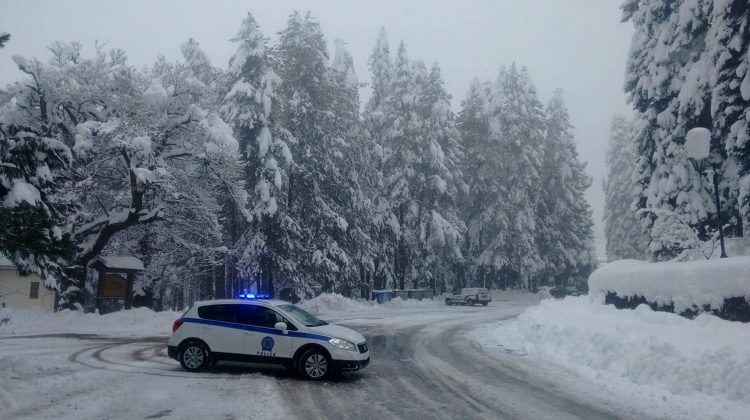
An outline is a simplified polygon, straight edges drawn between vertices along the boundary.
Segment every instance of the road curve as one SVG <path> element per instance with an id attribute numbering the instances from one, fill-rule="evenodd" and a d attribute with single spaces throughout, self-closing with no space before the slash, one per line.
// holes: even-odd
<path id="1" fill-rule="evenodd" d="M 618 416 L 589 405 L 542 379 L 518 357 L 507 354 L 498 359 L 467 338 L 472 326 L 516 316 L 517 312 L 504 312 L 496 308 L 454 308 L 445 308 L 446 317 L 437 321 L 431 320 L 419 325 L 413 324 L 395 331 L 381 327 L 359 324 L 355 327 L 366 336 L 371 347 L 372 364 L 361 372 L 342 376 L 323 383 L 300 381 L 293 378 L 279 378 L 279 384 L 289 409 L 300 419 L 378 419 L 382 418 L 423 419 L 610 419 Z M 515 361 L 504 364 L 503 358 Z"/>

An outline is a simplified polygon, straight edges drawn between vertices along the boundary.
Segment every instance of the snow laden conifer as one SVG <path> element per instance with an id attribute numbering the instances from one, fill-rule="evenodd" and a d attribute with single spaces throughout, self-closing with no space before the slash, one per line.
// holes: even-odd
<path id="1" fill-rule="evenodd" d="M 224 99 L 223 113 L 235 130 L 245 162 L 245 181 L 250 194 L 251 216 L 247 229 L 237 237 L 242 248 L 239 261 L 242 277 L 258 281 L 254 286 L 265 292 L 272 292 L 274 277 L 291 278 L 298 277 L 298 262 L 294 255 L 299 251 L 300 227 L 290 214 L 288 203 L 289 173 L 294 163 L 290 145 L 293 139 L 290 133 L 280 124 L 281 106 L 280 92 L 281 80 L 274 68 L 274 55 L 253 16 L 248 13 L 233 41 L 238 47 L 230 60 L 227 73 L 228 89 Z M 252 285 L 243 283 L 237 286 L 246 288 Z"/>
<path id="2" fill-rule="evenodd" d="M 469 285 L 469 279 L 474 279 L 484 284 L 488 277 L 495 278 L 495 274 L 507 265 L 504 246 L 507 240 L 508 210 L 505 206 L 505 194 L 506 190 L 499 172 L 504 153 L 499 142 L 491 134 L 490 118 L 493 88 L 491 83 L 481 82 L 475 78 L 470 85 L 465 98 L 462 102 L 458 125 L 461 135 L 464 157 L 461 164 L 465 182 L 465 189 L 461 195 L 465 198 L 461 202 L 462 217 L 467 227 L 466 239 L 463 248 L 464 255 L 467 260 L 466 267 L 460 273 L 459 280 L 462 286 Z"/>
<path id="3" fill-rule="evenodd" d="M 421 144 L 420 191 L 417 198 L 420 248 L 422 254 L 414 261 L 425 266 L 417 268 L 419 275 L 416 280 L 418 286 L 442 291 L 451 290 L 454 285 L 455 269 L 463 264 L 463 257 L 461 249 L 465 227 L 458 208 L 458 192 L 463 186 L 463 178 L 459 164 L 462 158 L 459 133 L 456 126 L 456 119 L 450 107 L 450 95 L 445 91 L 439 66 L 435 63 L 429 72 L 417 80 L 419 93 L 418 104 L 421 121 L 422 144 Z"/>
<path id="4" fill-rule="evenodd" d="M 421 120 L 419 107 L 417 102 L 419 94 L 414 72 L 407 54 L 404 42 L 399 45 L 394 64 L 391 79 L 391 91 L 384 106 L 384 117 L 387 122 L 382 140 L 383 154 L 382 170 L 384 178 L 384 186 L 391 210 L 394 215 L 397 228 L 394 250 L 394 262 L 395 286 L 402 290 L 412 282 L 417 273 L 413 268 L 410 254 L 417 249 L 419 233 L 419 207 L 416 202 L 420 194 L 420 179 L 424 156 L 422 146 L 424 142 L 421 131 Z"/>
<path id="5" fill-rule="evenodd" d="M 335 72 L 331 70 L 325 41 L 318 22 L 309 13 L 303 16 L 295 12 L 289 17 L 286 28 L 280 33 L 278 48 L 279 72 L 282 82 L 280 91 L 284 106 L 280 121 L 296 140 L 289 146 L 296 161 L 289 178 L 288 204 L 290 213 L 300 228 L 303 249 L 296 255 L 302 268 L 300 277 L 291 280 L 309 291 L 314 287 L 326 290 L 359 284 L 360 271 L 357 262 L 358 239 L 362 236 L 361 225 L 357 220 L 361 215 L 358 211 L 361 188 L 357 179 L 351 177 L 352 155 L 351 128 L 339 122 L 341 109 L 337 109 Z"/>
<path id="6" fill-rule="evenodd" d="M 715 84 L 712 90 L 711 103 L 711 115 L 713 123 L 712 138 L 725 139 L 726 157 L 722 165 L 723 182 L 722 189 L 727 201 L 724 208 L 724 220 L 734 220 L 728 227 L 728 235 L 743 236 L 744 227 L 750 220 L 750 153 L 750 65 L 750 26 L 747 21 L 750 14 L 750 3 L 740 0 L 734 0 L 725 2 L 715 2 L 710 16 L 712 22 L 706 37 L 706 62 L 714 64 L 710 73 L 710 80 Z"/>
<path id="7" fill-rule="evenodd" d="M 502 154 L 498 163 L 498 175 L 504 180 L 503 205 L 506 209 L 503 213 L 507 220 L 506 240 L 499 244 L 506 260 L 502 266 L 502 278 L 519 278 L 528 288 L 533 288 L 534 279 L 543 272 L 544 267 L 537 246 L 536 231 L 538 227 L 535 210 L 540 200 L 545 117 L 543 108 L 525 68 L 518 70 L 514 63 L 509 69 L 501 69 L 494 87 L 491 109 L 490 124 L 491 136 L 498 142 Z"/>
<path id="8" fill-rule="evenodd" d="M 384 142 L 389 129 L 386 114 L 387 97 L 391 94 L 392 59 L 385 29 L 382 27 L 368 62 L 372 78 L 371 82 L 372 94 L 365 108 L 363 137 L 370 164 L 364 167 L 369 169 L 368 182 L 363 184 L 371 198 L 373 209 L 371 220 L 371 237 L 373 241 L 373 277 L 372 284 L 374 289 L 383 289 L 395 286 L 395 254 L 396 240 L 399 228 L 384 181 L 383 167 L 384 161 Z"/>
<path id="9" fill-rule="evenodd" d="M 632 124 L 625 117 L 618 115 L 613 118 L 611 125 L 609 143 L 606 160 L 607 168 L 607 176 L 603 184 L 605 199 L 604 217 L 607 261 L 612 261 L 622 259 L 645 259 L 647 242 L 637 221 L 632 205 L 635 193 L 634 185 L 632 179 L 636 157 L 633 149 Z"/>
<path id="10" fill-rule="evenodd" d="M 383 183 L 376 207 L 376 218 L 382 237 L 391 242 L 392 254 L 383 251 L 380 256 L 383 261 L 392 255 L 394 279 L 394 286 L 398 288 L 417 287 L 445 290 L 454 284 L 455 270 L 462 262 L 461 247 L 465 228 L 457 208 L 456 194 L 461 185 L 459 162 L 461 155 L 458 132 L 455 125 L 455 117 L 450 109 L 450 97 L 444 89 L 439 67 L 435 66 L 428 72 L 423 63 L 410 61 L 403 41 L 399 46 L 390 75 L 378 74 L 373 89 L 388 85 L 388 90 L 380 91 L 384 97 L 371 101 L 368 116 L 368 123 L 382 152 L 381 167 Z M 387 45 L 382 32 L 371 60 L 371 65 L 389 62 Z"/>
<path id="11" fill-rule="evenodd" d="M 712 185 L 696 169 L 686 154 L 684 143 L 687 132 L 694 127 L 706 127 L 712 132 L 711 169 L 717 170 L 722 181 L 720 187 L 722 213 L 726 215 L 727 232 L 735 235 L 741 232 L 736 201 L 736 164 L 727 154 L 727 135 L 733 123 L 727 123 L 725 117 L 739 114 L 726 105 L 736 100 L 721 95 L 737 95 L 739 79 L 724 85 L 722 89 L 714 89 L 718 72 L 727 76 L 733 71 L 744 74 L 741 65 L 732 70 L 715 71 L 717 62 L 720 67 L 731 61 L 730 56 L 741 56 L 742 36 L 725 38 L 739 24 L 728 22 L 733 19 L 726 10 L 743 10 L 742 5 L 702 0 L 681 2 L 665 1 L 640 2 L 629 0 L 623 4 L 623 20 L 632 22 L 635 28 L 630 55 L 627 66 L 626 90 L 637 113 L 636 129 L 634 133 L 636 152 L 636 191 L 635 206 L 649 236 L 649 251 L 659 261 L 681 256 L 684 251 L 698 246 L 698 242 L 714 238 L 717 210 L 712 197 Z M 726 41 L 734 54 L 716 45 Z M 729 110 L 728 115 L 718 110 Z"/>
<path id="12" fill-rule="evenodd" d="M 358 187 L 353 198 L 353 208 L 348 211 L 349 228 L 352 239 L 356 244 L 352 253 L 359 268 L 358 284 L 350 284 L 350 286 L 370 285 L 373 280 L 373 274 L 375 270 L 375 254 L 377 245 L 372 238 L 377 231 L 372 222 L 375 212 L 374 203 L 380 175 L 374 162 L 371 139 L 361 121 L 360 114 L 359 83 L 354 67 L 354 60 L 341 39 L 334 40 L 335 50 L 331 66 L 334 88 L 333 106 L 338 117 L 334 121 L 334 130 L 340 134 L 342 140 L 349 144 L 349 155 L 342 170 L 348 172 L 348 176 Z"/>
<path id="13" fill-rule="evenodd" d="M 69 146 L 72 133 L 61 130 L 58 124 L 60 115 L 54 112 L 54 92 L 48 92 L 47 80 L 43 79 L 43 70 L 46 66 L 36 60 L 30 61 L 15 55 L 14 60 L 21 71 L 28 75 L 30 80 L 10 86 L 8 93 L 0 91 L 0 149 L 0 251 L 14 263 L 22 274 L 37 274 L 44 279 L 47 286 L 59 289 L 58 279 L 67 275 L 67 262 L 73 242 L 66 228 L 67 220 L 76 208 L 75 198 L 66 192 L 70 186 L 69 169 L 72 164 L 73 157 Z"/>
<path id="14" fill-rule="evenodd" d="M 556 90 L 546 109 L 546 131 L 543 146 L 543 154 L 541 172 L 541 193 L 537 207 L 537 248 L 544 265 L 539 279 L 546 284 L 583 285 L 596 265 L 596 257 L 593 248 L 593 222 L 591 209 L 585 198 L 585 192 L 591 185 L 591 179 L 585 172 L 586 164 L 579 161 L 567 108 L 560 90 Z"/>
<path id="15" fill-rule="evenodd" d="M 385 98 L 390 94 L 390 81 L 392 73 L 392 62 L 389 45 L 385 28 L 381 27 L 375 46 L 371 54 L 368 62 L 372 77 L 371 86 L 372 90 L 372 94 L 367 104 L 367 111 L 371 113 L 378 111 L 385 102 Z"/>

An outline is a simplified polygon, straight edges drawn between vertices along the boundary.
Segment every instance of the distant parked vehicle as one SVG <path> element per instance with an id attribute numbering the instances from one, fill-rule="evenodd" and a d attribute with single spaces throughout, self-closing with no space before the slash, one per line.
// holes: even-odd
<path id="1" fill-rule="evenodd" d="M 445 299 L 446 305 L 450 306 L 453 305 L 468 305 L 472 306 L 476 304 L 481 304 L 486 307 L 491 302 L 491 298 L 489 292 L 486 288 L 464 288 L 453 292 L 450 296 Z"/>
<path id="2" fill-rule="evenodd" d="M 579 296 L 581 295 L 580 291 L 576 288 L 572 286 L 564 286 L 560 285 L 552 288 L 549 291 L 549 293 L 552 297 L 560 299 L 566 296 Z"/>

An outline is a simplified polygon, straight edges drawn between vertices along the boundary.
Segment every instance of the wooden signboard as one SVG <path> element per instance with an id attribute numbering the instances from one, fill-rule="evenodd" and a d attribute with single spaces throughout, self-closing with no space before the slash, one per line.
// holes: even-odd
<path id="1" fill-rule="evenodd" d="M 128 291 L 128 282 L 126 278 L 121 275 L 112 273 L 107 273 L 102 276 L 99 283 L 99 297 L 104 298 L 126 298 Z"/>

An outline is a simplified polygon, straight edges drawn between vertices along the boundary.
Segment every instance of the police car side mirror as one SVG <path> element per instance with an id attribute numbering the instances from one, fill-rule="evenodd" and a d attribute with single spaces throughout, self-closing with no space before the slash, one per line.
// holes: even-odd
<path id="1" fill-rule="evenodd" d="M 287 328 L 288 328 L 286 323 L 284 322 L 277 322 L 276 324 L 275 322 L 274 328 L 280 330 L 284 332 L 286 332 Z"/>

